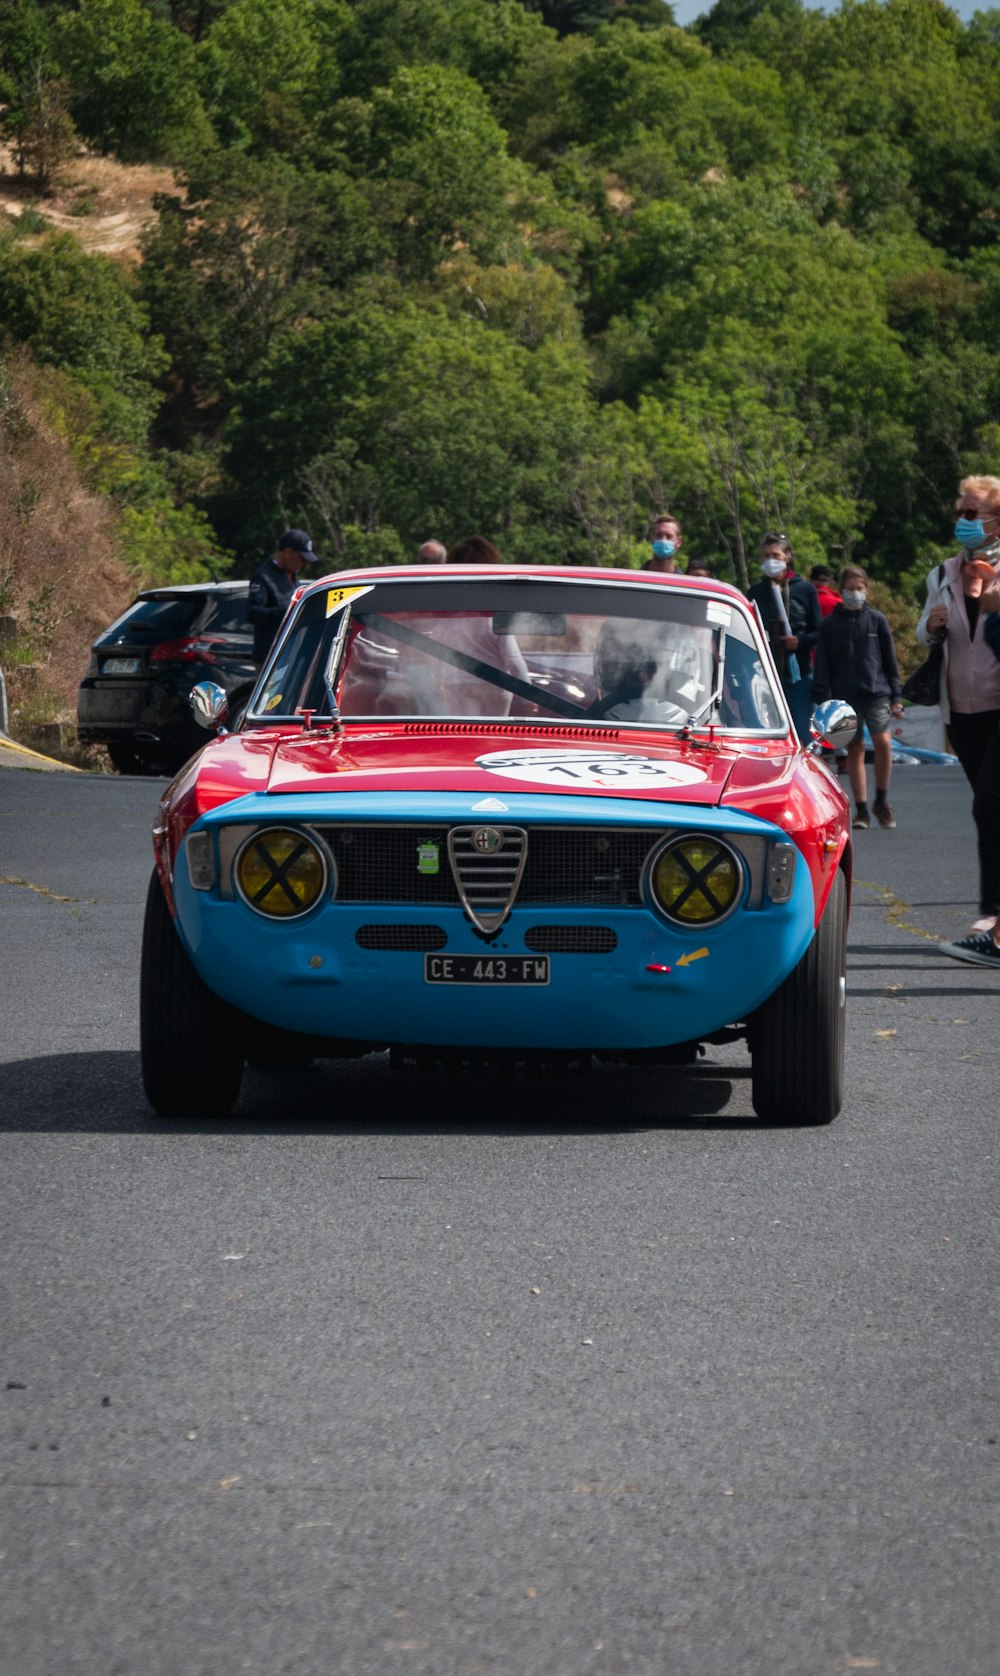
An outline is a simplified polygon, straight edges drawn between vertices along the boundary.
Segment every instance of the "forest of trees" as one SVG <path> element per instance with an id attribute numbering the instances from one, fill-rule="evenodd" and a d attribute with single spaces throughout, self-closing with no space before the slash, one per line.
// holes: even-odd
<path id="1" fill-rule="evenodd" d="M 308 527 L 334 565 L 406 560 L 424 538 L 489 534 L 511 561 L 634 564 L 651 510 L 669 506 L 685 523 L 686 548 L 741 581 L 765 527 L 788 531 L 803 564 L 850 555 L 906 596 L 945 551 L 958 477 L 1000 468 L 1000 11 L 980 12 L 967 26 L 940 0 L 847 0 L 829 15 L 788 0 L 721 0 L 695 25 L 681 30 L 664 0 L 0 0 L 0 134 L 39 202 L 77 147 L 174 168 L 177 190 L 161 197 L 136 268 L 84 253 L 70 236 L 0 220 L 0 417 L 4 358 L 29 357 L 95 486 L 117 503 L 123 556 L 147 582 L 249 571 L 287 522 Z"/>

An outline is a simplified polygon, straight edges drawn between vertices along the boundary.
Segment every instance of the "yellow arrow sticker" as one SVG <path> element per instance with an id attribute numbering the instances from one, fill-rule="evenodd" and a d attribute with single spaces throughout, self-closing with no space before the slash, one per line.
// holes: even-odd
<path id="1" fill-rule="evenodd" d="M 676 961 L 679 966 L 684 967 L 693 962 L 702 958 L 708 957 L 710 952 L 706 946 L 700 949 L 683 955 Z"/>
<path id="2" fill-rule="evenodd" d="M 360 586 L 332 589 L 327 592 L 326 618 L 330 618 L 334 614 L 340 610 L 353 599 L 370 591 L 372 585 L 364 585 Z"/>

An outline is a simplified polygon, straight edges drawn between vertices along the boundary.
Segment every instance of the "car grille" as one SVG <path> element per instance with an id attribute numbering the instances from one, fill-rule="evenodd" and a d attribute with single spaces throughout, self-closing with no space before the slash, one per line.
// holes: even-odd
<path id="1" fill-rule="evenodd" d="M 527 828 L 527 853 L 516 897 L 516 905 L 638 907 L 641 903 L 640 883 L 646 856 L 665 834 L 655 830 L 576 828 Z M 438 823 L 425 826 L 317 826 L 335 859 L 337 872 L 337 900 L 342 903 L 405 903 L 409 905 L 460 905 L 460 894 L 449 861 L 448 838 L 455 829 Z M 478 858 L 507 865 L 503 848 L 495 858 Z"/>
<path id="2" fill-rule="evenodd" d="M 451 828 L 448 837 L 449 860 L 462 902 L 477 925 L 484 931 L 493 931 L 501 924 L 515 899 L 526 859 L 527 835 L 523 828 L 482 826 Z"/>
<path id="3" fill-rule="evenodd" d="M 374 924 L 361 926 L 355 934 L 355 940 L 361 948 L 372 951 L 403 952 L 422 952 L 439 950 L 447 946 L 447 935 L 441 927 L 431 924 L 409 925 L 383 925 Z"/>
<path id="4" fill-rule="evenodd" d="M 535 953 L 599 955 L 613 952 L 618 942 L 615 932 L 609 928 L 596 926 L 566 926 L 538 925 L 524 932 L 524 947 Z M 447 947 L 448 937 L 443 928 L 432 924 L 368 924 L 360 927 L 354 935 L 358 946 L 368 951 L 383 952 L 432 952 Z"/>
<path id="5" fill-rule="evenodd" d="M 540 925 L 531 928 L 524 933 L 524 944 L 531 952 L 561 954 L 608 954 L 616 948 L 618 939 L 614 931 L 609 928 L 594 926 L 562 926 Z"/>

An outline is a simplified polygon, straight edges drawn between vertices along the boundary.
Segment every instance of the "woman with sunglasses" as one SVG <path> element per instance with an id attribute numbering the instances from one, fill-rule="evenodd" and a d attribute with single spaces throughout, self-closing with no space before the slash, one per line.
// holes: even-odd
<path id="1" fill-rule="evenodd" d="M 963 479 L 956 505 L 955 538 L 961 550 L 930 572 L 927 581 L 927 601 L 915 634 L 927 646 L 943 640 L 944 656 L 940 690 L 941 711 L 953 749 L 974 792 L 973 815 L 977 828 L 980 865 L 979 917 L 970 929 L 974 939 L 992 931 L 1000 916 L 1000 854 L 990 813 L 995 797 L 995 742 L 1000 724 L 1000 663 L 983 632 L 988 613 L 982 609 L 984 592 L 992 602 L 1000 576 L 1000 477 L 973 476 Z"/>

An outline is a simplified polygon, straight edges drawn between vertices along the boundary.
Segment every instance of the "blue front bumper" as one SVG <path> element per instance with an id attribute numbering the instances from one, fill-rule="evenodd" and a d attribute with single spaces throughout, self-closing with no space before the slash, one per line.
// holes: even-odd
<path id="1" fill-rule="evenodd" d="M 800 857 L 790 901 L 741 907 L 717 927 L 680 931 L 647 907 L 515 906 L 498 934 L 485 942 L 458 907 L 327 901 L 312 913 L 291 923 L 268 920 L 237 899 L 192 888 L 182 854 L 174 876 L 178 932 L 207 987 L 248 1015 L 287 1030 L 328 1037 L 435 1046 L 543 1049 L 645 1049 L 697 1039 L 747 1017 L 792 971 L 814 934 L 814 900 L 809 871 Z M 436 984 L 425 981 L 425 954 L 361 949 L 355 936 L 361 926 L 418 926 L 431 922 L 447 935 L 446 954 L 492 958 L 531 953 L 524 934 L 535 927 L 598 927 L 614 933 L 618 944 L 609 954 L 550 954 L 550 982 L 541 986 Z M 788 842 L 779 828 L 726 811 L 620 800 L 509 796 L 505 822 L 554 825 L 648 826 L 652 837 L 667 829 L 724 833 L 738 849 L 741 837 Z M 468 824 L 470 800 L 439 794 L 406 799 L 343 794 L 335 799 L 245 797 L 203 818 L 194 830 L 259 821 L 305 823 L 437 820 Z"/>

